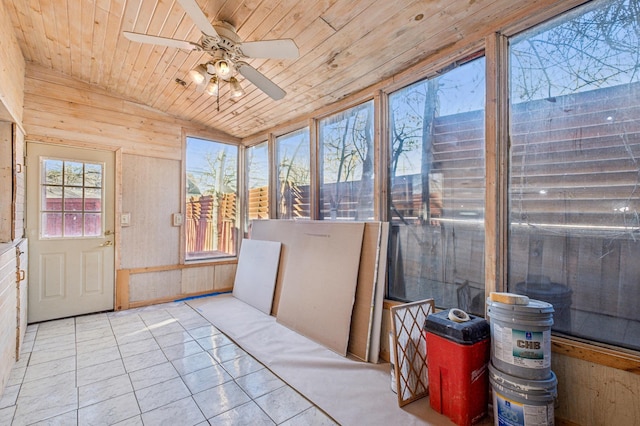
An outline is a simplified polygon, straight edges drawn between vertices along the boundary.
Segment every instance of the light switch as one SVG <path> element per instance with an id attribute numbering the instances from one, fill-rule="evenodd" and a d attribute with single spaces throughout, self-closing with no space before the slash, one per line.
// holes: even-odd
<path id="1" fill-rule="evenodd" d="M 130 225 L 131 214 L 127 212 L 128 213 L 123 213 L 121 214 L 120 223 L 121 226 L 125 227 Z"/>
<path id="2" fill-rule="evenodd" d="M 181 213 L 174 213 L 172 216 L 172 220 L 173 226 L 181 226 L 183 223 L 183 217 Z"/>

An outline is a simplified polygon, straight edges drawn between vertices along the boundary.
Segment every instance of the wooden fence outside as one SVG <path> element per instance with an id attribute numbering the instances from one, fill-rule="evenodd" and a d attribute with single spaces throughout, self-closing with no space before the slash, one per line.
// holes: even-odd
<path id="1" fill-rule="evenodd" d="M 572 291 L 571 308 L 577 310 L 640 321 L 640 310 L 635 306 L 640 297 L 640 262 L 639 219 L 640 197 L 640 83 L 513 105 L 511 117 L 511 179 L 510 183 L 511 213 L 509 279 L 510 289 L 532 276 L 567 286 Z M 397 216 L 393 219 L 397 241 L 392 241 L 390 249 L 400 264 L 398 291 L 406 292 L 407 298 L 436 297 L 451 305 L 458 301 L 460 288 L 470 284 L 479 299 L 484 285 L 484 246 L 482 222 L 484 215 L 484 118 L 480 111 L 436 119 L 432 172 L 443 174 L 441 222 L 437 227 L 428 223 L 418 224 L 422 200 L 419 176 L 405 176 L 404 184 L 391 187 L 392 200 L 406 222 L 417 226 L 407 227 Z M 481 224 L 475 224 L 471 219 L 473 212 Z"/>
<path id="2" fill-rule="evenodd" d="M 640 312 L 635 305 L 640 296 L 640 243 L 638 234 L 640 133 L 640 83 L 515 105 L 511 117 L 511 237 L 510 286 L 532 276 L 547 277 L 550 281 L 568 286 L 573 292 L 572 307 L 587 312 L 595 312 L 640 321 Z M 470 293 L 476 305 L 483 303 L 484 279 L 484 113 L 479 111 L 437 118 L 435 125 L 432 172 L 438 174 L 440 183 L 438 200 L 429 200 L 432 206 L 437 205 L 437 221 L 421 222 L 422 196 L 420 175 L 397 177 L 389 193 L 398 212 L 392 216 L 392 238 L 390 250 L 399 280 L 396 284 L 408 298 L 435 297 L 453 305 Z M 291 218 L 310 216 L 310 187 L 289 185 L 282 191 L 281 206 Z M 203 199 L 201 208 L 188 225 L 193 250 L 208 249 L 204 241 L 211 241 L 213 219 L 202 213 L 204 207 L 213 204 Z M 236 199 L 227 198 L 226 208 L 221 208 L 217 223 L 221 226 L 222 248 L 228 250 L 234 246 L 233 218 Z M 347 182 L 340 189 L 345 196 L 338 206 L 337 217 L 353 219 L 360 182 Z M 268 218 L 268 187 L 249 190 L 249 218 Z M 321 204 L 321 217 L 330 217 L 330 203 Z M 327 193 L 337 188 L 325 184 Z M 613 209 L 626 208 L 614 214 Z M 430 294 L 422 293 L 430 286 Z"/>
<path id="3" fill-rule="evenodd" d="M 185 228 L 186 236 L 186 250 L 189 258 L 208 257 L 212 255 L 234 255 L 237 235 L 236 224 L 236 193 L 220 194 L 218 201 L 213 195 L 205 195 L 198 197 L 193 197 L 187 202 Z"/>

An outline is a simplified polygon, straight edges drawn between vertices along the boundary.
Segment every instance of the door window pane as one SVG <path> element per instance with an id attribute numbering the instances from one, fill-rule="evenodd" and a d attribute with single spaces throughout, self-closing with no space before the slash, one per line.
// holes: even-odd
<path id="1" fill-rule="evenodd" d="M 484 204 L 485 184 L 484 151 L 485 60 L 479 58 L 430 79 L 418 82 L 389 95 L 390 150 L 389 175 L 390 260 L 389 297 L 409 301 L 433 297 L 437 306 L 444 308 L 456 307 L 475 314 L 484 314 Z"/>
<path id="2" fill-rule="evenodd" d="M 96 236 L 96 237 L 101 235 L 101 228 L 100 224 L 102 223 L 102 215 L 99 213 L 85 213 L 84 218 L 84 235 L 87 236 Z"/>
<path id="3" fill-rule="evenodd" d="M 276 215 L 277 219 L 310 219 L 310 153 L 309 128 L 304 128 L 278 137 L 276 141 L 278 185 L 279 183 Z"/>
<path id="4" fill-rule="evenodd" d="M 247 221 L 258 219 L 269 219 L 269 168 L 268 145 L 267 141 L 263 143 L 247 148 L 246 153 L 247 177 L 247 214 L 246 212 Z"/>
<path id="5" fill-rule="evenodd" d="M 61 237 L 63 236 L 62 231 L 63 222 L 62 219 L 62 213 L 41 213 L 41 234 L 43 238 L 50 238 Z"/>
<path id="6" fill-rule="evenodd" d="M 64 186 L 83 186 L 84 182 L 84 170 L 83 163 L 77 162 L 65 161 L 64 166 Z"/>
<path id="7" fill-rule="evenodd" d="M 232 145 L 189 137 L 187 141 L 186 156 L 186 173 L 187 189 L 185 230 L 186 234 L 186 259 L 191 260 L 230 256 L 235 254 L 237 234 L 236 217 L 237 181 L 238 173 L 238 148 Z"/>
<path id="8" fill-rule="evenodd" d="M 63 189 L 64 193 L 64 211 L 83 211 L 83 204 L 84 200 L 82 188 L 74 187 L 66 187 Z"/>
<path id="9" fill-rule="evenodd" d="M 42 183 L 50 185 L 61 185 L 63 181 L 63 161 L 59 160 L 47 159 L 43 164 Z"/>
<path id="10" fill-rule="evenodd" d="M 640 296 L 638 260 L 640 256 L 640 132 L 640 85 L 638 47 L 640 43 L 640 28 L 637 18 L 637 1 L 596 1 L 510 40 L 511 83 L 510 132 L 510 183 L 509 290 L 550 302 L 555 306 L 553 331 L 638 350 L 640 346 L 640 311 L 637 307 Z"/>
<path id="11" fill-rule="evenodd" d="M 84 188 L 84 210 L 87 212 L 101 212 L 102 193 L 100 189 L 96 188 Z"/>
<path id="12" fill-rule="evenodd" d="M 64 227 L 63 232 L 66 237 L 78 237 L 83 236 L 83 215 L 80 213 L 64 213 Z"/>
<path id="13" fill-rule="evenodd" d="M 102 187 L 102 169 L 99 165 L 91 164 L 85 164 L 85 187 L 89 187 L 100 188 Z"/>
<path id="14" fill-rule="evenodd" d="M 62 187 L 56 186 L 43 185 L 41 189 L 42 193 L 41 210 L 46 211 L 62 211 Z"/>
<path id="15" fill-rule="evenodd" d="M 103 201 L 103 164 L 78 162 L 55 159 L 41 159 L 41 228 L 40 233 L 42 238 L 79 237 L 91 237 L 102 236 L 103 232 L 102 213 Z"/>
<path id="16" fill-rule="evenodd" d="M 320 176 L 321 184 L 319 197 L 320 201 L 320 215 L 321 219 L 365 220 L 374 218 L 373 203 L 374 156 L 373 139 L 373 100 L 322 120 L 319 124 Z"/>

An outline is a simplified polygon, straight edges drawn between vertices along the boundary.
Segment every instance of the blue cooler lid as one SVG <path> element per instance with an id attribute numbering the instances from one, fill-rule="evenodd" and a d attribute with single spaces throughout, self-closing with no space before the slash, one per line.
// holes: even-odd
<path id="1" fill-rule="evenodd" d="M 428 315 L 424 325 L 425 331 L 460 344 L 469 345 L 488 339 L 490 336 L 490 328 L 489 324 L 484 318 L 472 315 L 469 315 L 470 320 L 463 322 L 457 322 L 449 319 L 449 309 L 437 313 Z"/>

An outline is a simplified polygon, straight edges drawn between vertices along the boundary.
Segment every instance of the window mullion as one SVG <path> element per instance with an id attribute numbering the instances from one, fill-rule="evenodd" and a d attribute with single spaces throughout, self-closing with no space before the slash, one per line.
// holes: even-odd
<path id="1" fill-rule="evenodd" d="M 508 227 L 508 96 L 508 46 L 507 37 L 497 33 L 486 38 L 486 80 L 487 88 L 485 118 L 486 180 L 485 205 L 485 289 L 486 297 L 492 291 L 505 291 L 507 286 L 507 249 Z"/>

